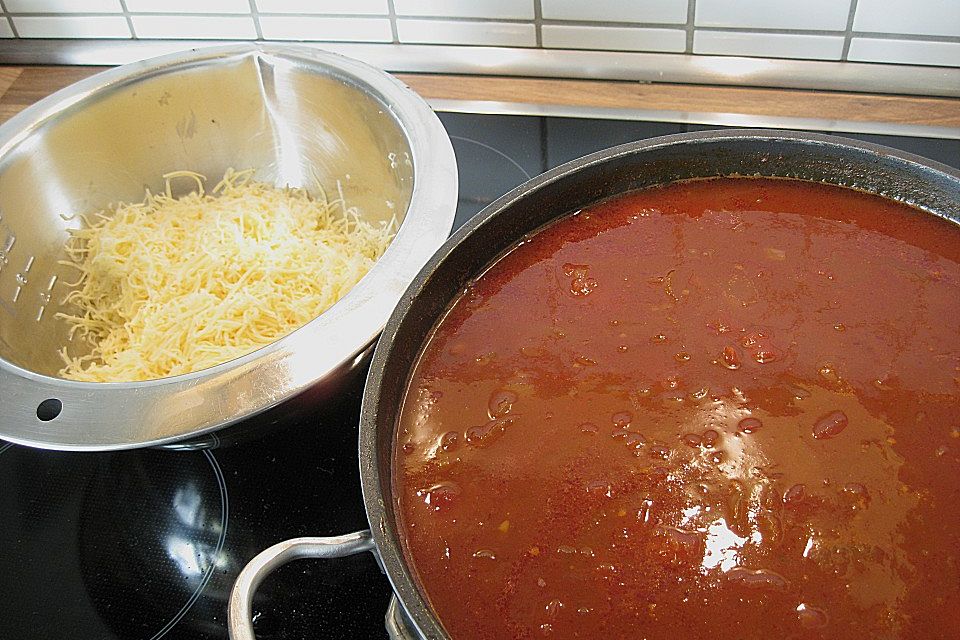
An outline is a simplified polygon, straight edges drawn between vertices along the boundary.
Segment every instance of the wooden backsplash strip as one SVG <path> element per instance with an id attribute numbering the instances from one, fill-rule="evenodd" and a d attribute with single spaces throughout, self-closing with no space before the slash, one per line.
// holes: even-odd
<path id="1" fill-rule="evenodd" d="M 400 74 L 399 78 L 426 98 L 568 106 L 572 107 L 717 113 L 909 124 L 960 128 L 960 99 L 917 97 L 892 95 L 668 84 L 644 84 L 631 82 L 511 78 L 475 76 L 440 76 Z"/>
<path id="2" fill-rule="evenodd" d="M 826 119 L 960 128 L 960 99 L 871 94 L 668 84 L 645 84 L 629 82 L 414 74 L 398 74 L 398 78 L 429 100 L 479 101 L 572 107 L 630 110 L 651 110 Z M 31 104 L 57 90 L 99 71 L 104 67 L 64 67 L 60 66 L 0 67 L 0 123 Z"/>

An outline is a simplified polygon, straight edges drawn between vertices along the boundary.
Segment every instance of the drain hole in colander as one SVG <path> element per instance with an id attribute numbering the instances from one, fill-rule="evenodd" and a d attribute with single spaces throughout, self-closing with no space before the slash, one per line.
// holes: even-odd
<path id="1" fill-rule="evenodd" d="M 51 398 L 40 403 L 37 409 L 37 416 L 40 421 L 49 421 L 58 417 L 62 409 L 62 403 L 59 399 Z"/>

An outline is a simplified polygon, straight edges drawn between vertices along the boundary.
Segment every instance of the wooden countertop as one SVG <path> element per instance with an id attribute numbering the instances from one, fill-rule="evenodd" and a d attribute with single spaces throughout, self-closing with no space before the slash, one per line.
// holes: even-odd
<path id="1" fill-rule="evenodd" d="M 812 118 L 821 120 L 960 128 L 960 99 L 894 95 L 669 84 L 647 84 L 632 82 L 438 75 L 396 74 L 400 79 L 428 100 L 540 105 L 569 108 L 627 111 L 657 111 L 709 113 L 780 118 Z M 30 66 L 26 67 L 0 66 L 0 122 L 5 121 L 34 102 L 67 85 L 100 71 L 103 67 Z"/>

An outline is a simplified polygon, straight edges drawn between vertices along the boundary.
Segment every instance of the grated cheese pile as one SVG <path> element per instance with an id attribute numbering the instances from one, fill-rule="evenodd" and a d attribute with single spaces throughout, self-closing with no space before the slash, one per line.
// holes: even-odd
<path id="1" fill-rule="evenodd" d="M 71 232 L 65 263 L 76 267 L 82 273 L 63 303 L 74 305 L 75 314 L 57 314 L 71 324 L 70 339 L 78 336 L 91 347 L 75 357 L 60 349 L 66 365 L 59 373 L 67 379 L 100 382 L 140 381 L 193 372 L 236 358 L 270 343 L 309 322 L 346 294 L 370 269 L 393 239 L 395 223 L 375 225 L 364 222 L 339 199 L 313 198 L 302 189 L 280 188 L 251 180 L 252 170 L 237 172 L 230 169 L 209 195 L 204 192 L 204 176 L 187 171 L 166 174 L 166 194 L 147 193 L 143 203 L 119 205 L 82 218 L 83 228 Z M 195 179 L 198 190 L 180 198 L 171 197 L 170 181 L 179 178 Z"/>

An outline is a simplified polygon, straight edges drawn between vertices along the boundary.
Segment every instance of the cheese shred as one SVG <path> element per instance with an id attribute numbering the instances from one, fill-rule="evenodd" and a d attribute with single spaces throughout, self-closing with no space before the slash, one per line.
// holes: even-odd
<path id="1" fill-rule="evenodd" d="M 76 268 L 81 274 L 64 300 L 73 312 L 56 314 L 70 324 L 70 341 L 80 339 L 82 355 L 70 356 L 65 346 L 60 352 L 65 364 L 59 375 L 68 379 L 98 382 L 143 381 L 198 371 L 247 354 L 278 339 L 309 322 L 339 300 L 368 272 L 393 239 L 396 223 L 371 224 L 360 219 L 355 209 L 347 207 L 341 195 L 312 197 L 304 189 L 280 188 L 252 180 L 253 170 L 228 172 L 209 194 L 204 191 L 205 176 L 185 170 L 167 174 L 165 194 L 147 193 L 143 203 L 118 205 L 90 215 L 80 215 L 82 228 L 71 231 L 65 263 Z M 196 191 L 179 198 L 172 197 L 171 180 L 184 179 L 196 181 Z"/>

